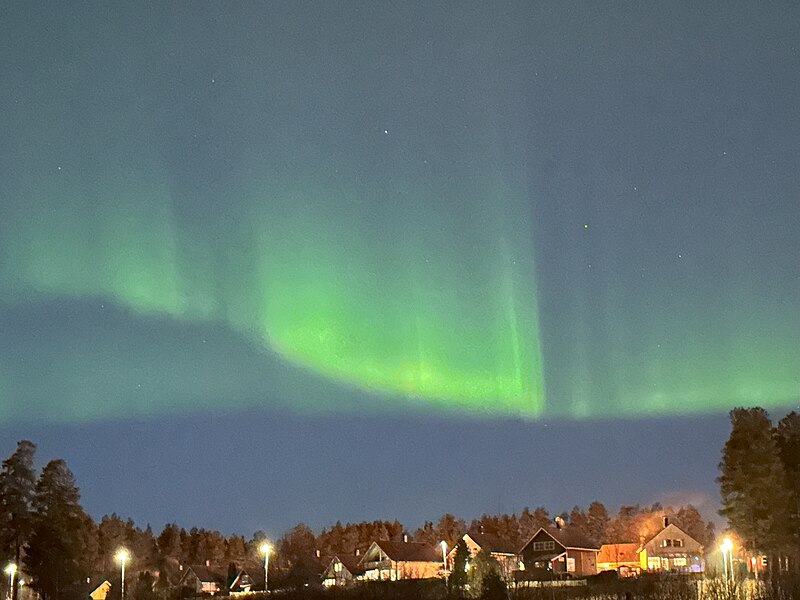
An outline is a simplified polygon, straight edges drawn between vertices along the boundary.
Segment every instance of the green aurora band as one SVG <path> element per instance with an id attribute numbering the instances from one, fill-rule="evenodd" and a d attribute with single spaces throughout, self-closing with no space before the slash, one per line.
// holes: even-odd
<path id="1" fill-rule="evenodd" d="M 451 215 L 435 190 L 407 182 L 389 189 L 381 185 L 339 186 L 307 176 L 290 181 L 254 180 L 210 220 L 193 224 L 177 215 L 166 177 L 154 184 L 152 167 L 117 172 L 111 166 L 86 190 L 86 178 L 59 177 L 50 187 L 28 182 L 17 193 L 25 199 L 2 225 L 2 253 L 6 259 L 2 277 L 5 303 L 23 302 L 38 295 L 79 298 L 95 297 L 119 303 L 144 316 L 163 314 L 179 319 L 222 321 L 236 331 L 261 342 L 287 360 L 337 380 L 364 388 L 460 409 L 535 416 L 542 408 L 543 392 L 530 236 L 515 240 L 502 219 L 518 218 L 505 201 L 510 192 L 490 178 L 463 183 L 470 191 L 462 215 Z M 396 198 L 387 209 L 386 196 Z M 402 202 L 413 197 L 414 207 Z"/>

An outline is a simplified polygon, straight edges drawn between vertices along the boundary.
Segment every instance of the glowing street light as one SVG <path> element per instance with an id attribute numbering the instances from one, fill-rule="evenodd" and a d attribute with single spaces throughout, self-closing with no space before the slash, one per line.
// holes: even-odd
<path id="1" fill-rule="evenodd" d="M 4 571 L 9 577 L 9 587 L 8 596 L 9 600 L 13 600 L 14 580 L 17 570 L 17 565 L 12 562 L 5 567 Z"/>
<path id="2" fill-rule="evenodd" d="M 124 600 L 125 596 L 125 569 L 126 563 L 129 559 L 129 555 L 128 551 L 124 548 L 119 548 L 115 555 L 116 561 L 120 563 L 121 567 L 121 600 Z"/>
<path id="3" fill-rule="evenodd" d="M 440 544 L 442 550 L 443 568 L 443 572 L 446 585 L 448 581 L 447 562 L 446 558 L 447 544 L 443 539 Z"/>
<path id="4" fill-rule="evenodd" d="M 265 584 L 264 591 L 268 593 L 268 573 L 269 555 L 271 551 L 271 546 L 265 542 L 260 545 L 260 550 L 263 555 L 264 553 L 264 566 Z"/>
<path id="5" fill-rule="evenodd" d="M 730 580 L 732 573 L 729 572 L 728 557 L 731 551 L 733 546 L 732 542 L 730 538 L 726 537 L 720 546 L 720 550 L 722 551 L 724 567 L 724 571 L 725 577 L 726 582 Z"/>

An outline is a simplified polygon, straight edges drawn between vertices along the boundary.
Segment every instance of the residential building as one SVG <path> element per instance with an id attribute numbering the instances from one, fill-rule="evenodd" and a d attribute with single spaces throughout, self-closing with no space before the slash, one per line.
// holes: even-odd
<path id="1" fill-rule="evenodd" d="M 699 542 L 675 525 L 665 520 L 666 526 L 658 533 L 643 544 L 639 555 L 641 569 L 649 571 L 692 572 L 704 572 L 703 547 Z"/>
<path id="2" fill-rule="evenodd" d="M 350 585 L 362 572 L 359 564 L 362 557 L 358 554 L 343 554 L 341 555 L 335 555 L 330 558 L 326 567 L 322 575 L 322 585 L 325 587 L 338 587 Z"/>
<path id="3" fill-rule="evenodd" d="M 465 533 L 462 538 L 450 551 L 448 555 L 448 569 L 452 571 L 455 554 L 459 545 L 463 545 L 467 548 L 470 558 L 475 558 L 479 552 L 483 551 L 496 560 L 500 566 L 500 571 L 505 579 L 510 580 L 513 576 L 514 571 L 518 569 L 518 550 L 513 543 L 494 534 L 478 533 Z"/>
<path id="4" fill-rule="evenodd" d="M 547 526 L 539 529 L 520 550 L 521 560 L 520 571 L 515 574 L 518 579 L 529 580 L 556 578 L 586 577 L 597 573 L 596 561 L 599 547 L 575 527 L 563 526 Z"/>
<path id="5" fill-rule="evenodd" d="M 422 543 L 386 541 L 381 540 L 372 543 L 365 553 L 359 564 L 360 572 L 357 579 L 368 580 L 383 580 L 422 579 L 439 577 L 443 576 L 443 559 L 439 545 L 430 546 Z"/>
<path id="6" fill-rule="evenodd" d="M 195 594 L 213 595 L 223 591 L 228 591 L 227 580 L 228 578 L 227 571 L 219 567 L 213 567 L 208 564 L 202 565 L 192 565 L 186 566 L 178 587 L 189 589 Z"/>
<path id="7" fill-rule="evenodd" d="M 598 572 L 607 571 L 617 571 L 622 577 L 633 576 L 640 574 L 641 570 L 639 554 L 641 547 L 639 543 L 615 543 L 601 545 L 597 558 L 597 568 Z"/>

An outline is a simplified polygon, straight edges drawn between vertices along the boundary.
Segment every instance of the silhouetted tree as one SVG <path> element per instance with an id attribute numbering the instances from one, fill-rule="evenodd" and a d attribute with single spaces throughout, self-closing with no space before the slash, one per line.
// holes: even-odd
<path id="1" fill-rule="evenodd" d="M 0 535 L 0 558 L 4 559 L 3 564 L 9 559 L 20 565 L 21 550 L 31 534 L 34 518 L 33 507 L 36 485 L 36 475 L 33 463 L 36 446 L 28 440 L 22 440 L 17 443 L 16 451 L 3 462 L 0 475 Z M 18 588 L 18 578 L 11 593 L 13 600 L 17 600 Z"/>
<path id="2" fill-rule="evenodd" d="M 592 540 L 599 544 L 606 543 L 606 533 L 610 520 L 606 507 L 600 501 L 594 501 L 588 505 L 586 513 L 586 535 Z"/>
<path id="3" fill-rule="evenodd" d="M 57 459 L 49 462 L 42 471 L 37 483 L 34 501 L 35 517 L 29 542 L 26 547 L 25 561 L 29 572 L 33 577 L 33 585 L 44 600 L 56 599 L 68 600 L 81 598 L 88 569 L 84 561 L 83 546 L 83 535 L 86 516 L 79 503 L 79 492 L 72 474 L 63 460 Z"/>
<path id="4" fill-rule="evenodd" d="M 786 492 L 788 496 L 786 532 L 786 542 L 788 553 L 794 558 L 791 562 L 794 570 L 800 569 L 800 414 L 793 411 L 784 416 L 778 423 L 773 432 L 779 459 L 784 471 Z"/>
<path id="5" fill-rule="evenodd" d="M 726 517 L 730 526 L 741 538 L 747 551 L 752 554 L 764 552 L 775 556 L 783 544 L 788 513 L 789 496 L 783 467 L 778 456 L 778 451 L 769 416 L 763 408 L 736 408 L 730 412 L 732 428 L 730 436 L 724 446 L 719 479 L 722 502 L 720 514 Z"/>
<path id="6" fill-rule="evenodd" d="M 453 560 L 452 570 L 449 576 L 448 583 L 451 589 L 456 590 L 463 588 L 467 581 L 467 575 L 466 570 L 469 557 L 469 552 L 463 539 L 457 545 Z"/>

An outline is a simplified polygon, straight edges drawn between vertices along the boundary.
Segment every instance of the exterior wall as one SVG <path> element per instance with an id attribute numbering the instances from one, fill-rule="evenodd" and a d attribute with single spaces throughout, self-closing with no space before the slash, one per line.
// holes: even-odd
<path id="1" fill-rule="evenodd" d="M 558 574 L 569 574 L 575 577 L 583 577 L 596 574 L 597 570 L 596 561 L 597 551 L 591 550 L 566 549 L 556 541 L 545 531 L 539 531 L 525 547 L 521 554 L 525 569 L 534 573 L 542 570 L 535 567 L 535 563 L 546 557 L 566 552 L 566 556 L 555 558 L 552 564 L 552 572 Z M 537 548 L 540 542 L 542 547 Z"/>
<path id="2" fill-rule="evenodd" d="M 385 560 L 383 561 L 365 564 L 366 569 L 362 578 L 366 580 L 388 580 L 392 581 L 404 579 L 417 579 L 436 578 L 441 576 L 442 570 L 442 563 L 421 561 L 393 561 Z"/>
<path id="3" fill-rule="evenodd" d="M 552 537 L 544 531 L 540 531 L 523 549 L 521 555 L 526 568 L 536 562 L 537 558 L 550 555 L 557 554 L 564 552 L 565 548 L 558 543 L 554 541 Z M 535 549 L 538 543 L 546 544 L 546 547 L 539 549 Z"/>

